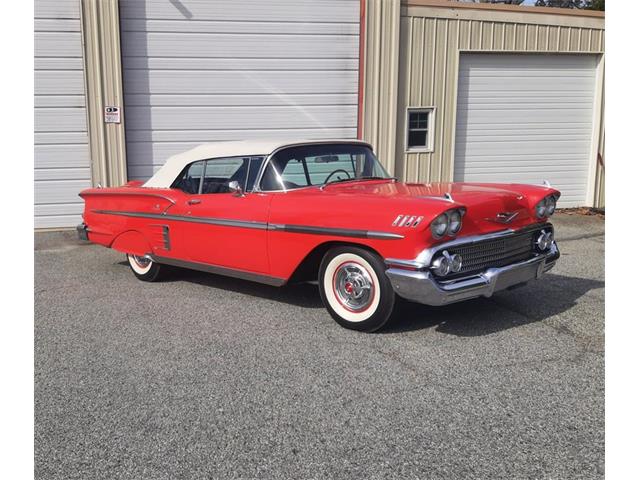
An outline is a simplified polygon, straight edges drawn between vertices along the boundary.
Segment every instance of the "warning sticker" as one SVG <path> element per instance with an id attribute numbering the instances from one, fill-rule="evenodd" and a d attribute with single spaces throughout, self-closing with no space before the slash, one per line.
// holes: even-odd
<path id="1" fill-rule="evenodd" d="M 104 122 L 107 123 L 117 123 L 117 124 L 121 123 L 120 107 L 116 106 L 106 106 L 104 109 Z"/>

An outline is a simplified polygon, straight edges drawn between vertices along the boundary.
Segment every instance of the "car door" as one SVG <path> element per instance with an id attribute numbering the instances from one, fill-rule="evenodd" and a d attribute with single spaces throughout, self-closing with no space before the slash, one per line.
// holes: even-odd
<path id="1" fill-rule="evenodd" d="M 262 193 L 245 193 L 247 185 L 251 186 L 263 157 L 232 157 L 207 160 L 204 165 L 197 193 L 186 195 L 183 208 L 185 220 L 182 237 L 189 259 L 195 262 L 258 273 L 268 273 L 267 236 L 267 223 L 269 206 L 271 195 Z M 230 182 L 236 181 L 242 189 L 242 192 L 232 191 L 229 187 Z"/>

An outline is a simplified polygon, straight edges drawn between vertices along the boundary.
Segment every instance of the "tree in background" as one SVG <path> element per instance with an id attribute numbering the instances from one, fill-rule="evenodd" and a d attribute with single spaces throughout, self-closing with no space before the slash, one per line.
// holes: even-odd
<path id="1" fill-rule="evenodd" d="M 520 5 L 525 0 L 479 0 L 478 4 L 479 3 L 484 3 L 501 4 L 505 4 Z"/>
<path id="2" fill-rule="evenodd" d="M 605 0 L 536 0 L 535 6 L 553 7 L 562 8 L 573 8 L 605 11 Z"/>

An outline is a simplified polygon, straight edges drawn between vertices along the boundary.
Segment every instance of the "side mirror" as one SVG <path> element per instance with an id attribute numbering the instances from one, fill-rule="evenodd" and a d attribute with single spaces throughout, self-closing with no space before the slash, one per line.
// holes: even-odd
<path id="1" fill-rule="evenodd" d="M 228 187 L 231 193 L 232 193 L 236 196 L 244 196 L 244 192 L 239 182 L 234 180 L 235 181 L 231 181 L 228 183 Z"/>

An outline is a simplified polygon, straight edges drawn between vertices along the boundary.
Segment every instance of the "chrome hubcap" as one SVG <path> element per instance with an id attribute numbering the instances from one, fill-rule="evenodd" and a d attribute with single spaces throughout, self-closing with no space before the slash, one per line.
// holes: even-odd
<path id="1" fill-rule="evenodd" d="M 145 257 L 138 256 L 134 255 L 132 255 L 132 257 L 137 265 L 142 268 L 146 268 L 151 262 L 151 260 Z"/>
<path id="2" fill-rule="evenodd" d="M 373 283 L 369 274 L 361 265 L 353 262 L 348 262 L 339 266 L 334 275 L 334 290 L 337 298 L 344 307 L 352 311 L 360 311 L 365 309 L 371 304 L 374 295 L 373 288 Z"/>

